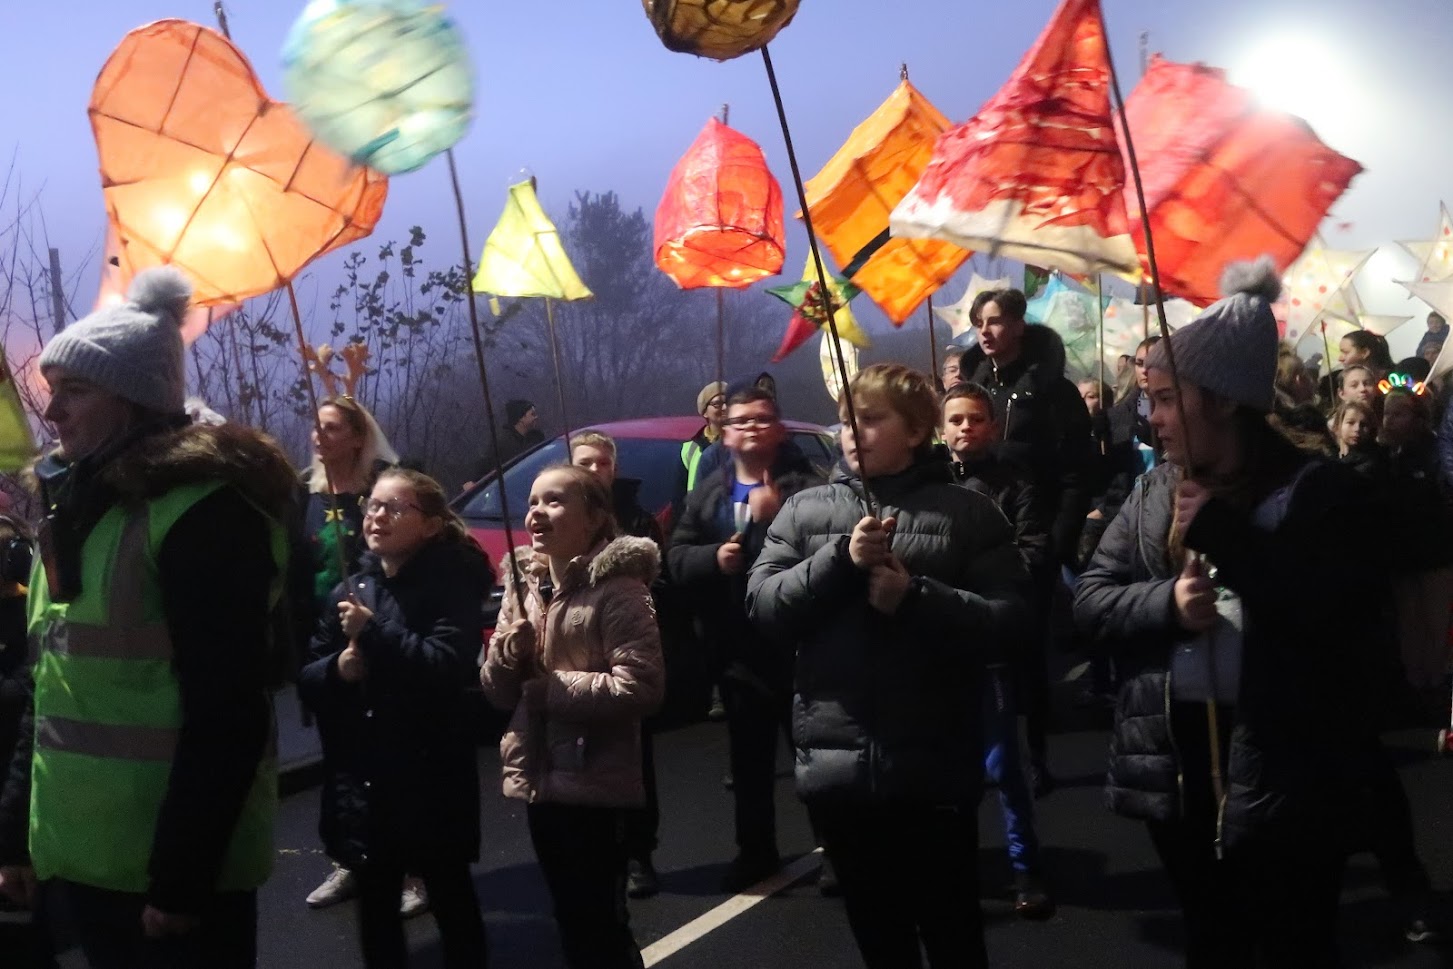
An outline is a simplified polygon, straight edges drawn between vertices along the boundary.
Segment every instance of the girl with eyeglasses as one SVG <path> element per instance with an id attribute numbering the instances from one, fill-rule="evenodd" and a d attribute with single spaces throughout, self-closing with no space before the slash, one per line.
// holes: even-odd
<path id="1" fill-rule="evenodd" d="M 482 601 L 495 582 L 487 558 L 449 507 L 439 483 L 420 473 L 395 467 L 380 474 L 366 503 L 363 530 L 367 548 L 358 570 L 333 592 L 334 611 L 321 622 L 299 681 L 300 694 L 317 715 L 327 767 L 320 830 L 328 855 L 353 874 L 358 897 L 358 923 L 365 967 L 394 967 L 408 964 L 399 903 L 406 872 L 422 877 L 440 933 L 446 967 L 477 967 L 485 964 L 485 931 L 470 871 L 480 847 L 479 787 L 468 697 L 483 631 Z"/>

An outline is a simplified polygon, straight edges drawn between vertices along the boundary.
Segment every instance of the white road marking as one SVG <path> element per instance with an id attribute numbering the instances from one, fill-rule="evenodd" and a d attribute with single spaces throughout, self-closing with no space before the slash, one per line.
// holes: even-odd
<path id="1" fill-rule="evenodd" d="M 642 951 L 645 967 L 654 966 L 749 910 L 766 899 L 782 891 L 801 878 L 820 867 L 822 849 L 818 848 L 785 867 L 775 874 L 712 909 L 661 938 Z"/>

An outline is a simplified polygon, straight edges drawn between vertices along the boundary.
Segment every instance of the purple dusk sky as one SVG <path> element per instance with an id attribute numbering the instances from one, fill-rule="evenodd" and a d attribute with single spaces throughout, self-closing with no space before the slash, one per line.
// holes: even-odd
<path id="1" fill-rule="evenodd" d="M 478 246 L 498 215 L 506 186 L 523 167 L 537 175 L 546 208 L 561 213 L 575 190 L 618 191 L 625 205 L 653 211 L 668 172 L 710 114 L 730 102 L 732 125 L 760 142 L 790 196 L 789 172 L 759 57 L 720 64 L 668 52 L 658 43 L 637 0 L 457 0 L 449 5 L 466 34 L 479 75 L 475 125 L 458 148 L 473 239 Z M 1345 231 L 1327 227 L 1327 243 L 1340 248 L 1383 248 L 1359 281 L 1376 311 L 1413 313 L 1423 309 L 1386 281 L 1413 271 L 1393 240 L 1431 237 L 1441 198 L 1449 197 L 1453 130 L 1446 122 L 1449 92 L 1447 42 L 1453 35 L 1453 5 L 1444 0 L 1201 0 L 1103 0 L 1112 46 L 1127 89 L 1138 76 L 1137 36 L 1148 29 L 1153 49 L 1174 60 L 1214 63 L 1299 107 L 1327 141 L 1368 168 L 1332 212 Z M 1055 0 L 989 3 L 966 0 L 803 0 L 801 12 L 772 47 L 802 163 L 810 176 L 895 85 L 900 62 L 907 61 L 914 83 L 955 122 L 965 120 L 1002 83 L 1057 6 Z M 71 270 L 92 252 L 91 273 L 81 281 L 81 299 L 88 302 L 104 221 L 94 150 L 85 109 L 96 73 L 125 31 L 152 20 L 177 16 L 213 26 L 211 0 L 7 0 L 0 16 L 0 150 L 12 154 L 24 197 L 39 190 L 49 236 Z M 413 223 L 431 232 L 435 259 L 455 242 L 446 166 L 441 161 L 395 181 L 377 239 L 398 238 Z M 236 0 L 228 5 L 234 37 L 274 96 L 281 96 L 279 49 L 302 0 Z M 341 255 L 334 254 L 309 270 L 316 280 L 331 284 Z M 800 235 L 785 261 L 792 276 L 803 261 Z"/>

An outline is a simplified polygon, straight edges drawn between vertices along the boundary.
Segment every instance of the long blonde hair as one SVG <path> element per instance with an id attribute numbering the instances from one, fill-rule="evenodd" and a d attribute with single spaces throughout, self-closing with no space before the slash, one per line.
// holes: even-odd
<path id="1" fill-rule="evenodd" d="M 330 396 L 319 402 L 318 411 L 328 406 L 337 409 L 351 429 L 363 438 L 363 445 L 358 456 L 354 471 L 363 470 L 372 476 L 372 469 L 379 463 L 391 466 L 398 464 L 399 456 L 390 444 L 381 427 L 370 412 L 353 398 L 345 396 Z M 323 494 L 327 492 L 327 478 L 320 458 L 315 451 L 309 467 L 308 488 L 311 493 Z M 373 481 L 367 482 L 370 489 Z"/>

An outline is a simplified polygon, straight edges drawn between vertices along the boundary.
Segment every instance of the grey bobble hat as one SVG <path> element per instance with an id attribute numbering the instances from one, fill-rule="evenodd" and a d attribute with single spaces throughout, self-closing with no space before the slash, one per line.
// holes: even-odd
<path id="1" fill-rule="evenodd" d="M 1225 398 L 1266 413 L 1272 411 L 1279 341 L 1278 326 L 1271 307 L 1281 293 L 1280 275 L 1270 257 L 1264 256 L 1254 262 L 1235 263 L 1228 266 L 1221 280 L 1224 297 L 1171 335 L 1170 342 L 1178 378 Z M 1169 371 L 1171 354 L 1162 340 L 1150 352 L 1147 367 Z"/>
<path id="2" fill-rule="evenodd" d="M 168 265 L 141 271 L 134 278 L 123 302 L 101 308 L 68 326 L 45 347 L 40 359 L 41 370 L 57 366 L 118 396 L 150 410 L 169 415 L 183 413 L 185 393 L 184 349 L 181 329 L 194 287 L 181 271 Z"/>

